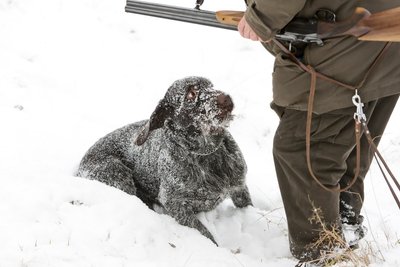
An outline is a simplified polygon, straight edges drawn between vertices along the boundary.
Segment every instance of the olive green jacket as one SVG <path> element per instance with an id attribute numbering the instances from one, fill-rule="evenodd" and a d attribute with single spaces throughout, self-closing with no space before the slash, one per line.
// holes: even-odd
<path id="1" fill-rule="evenodd" d="M 332 0 L 328 1 L 318 0 L 248 0 L 248 7 L 245 14 L 246 20 L 255 32 L 264 40 L 269 40 L 282 28 L 295 17 L 311 18 L 318 9 L 328 9 L 335 12 L 337 21 L 344 20 L 352 15 L 356 6 L 361 6 L 366 8 L 372 13 L 395 7 L 400 6 L 400 0 L 359 0 Z M 382 42 L 366 42 L 359 41 L 352 35 L 324 40 L 324 46 L 319 46 L 315 44 L 308 44 L 304 51 L 303 63 L 313 66 L 317 71 L 346 84 L 355 85 L 359 84 L 366 74 L 369 68 L 383 48 L 386 43 Z M 273 101 L 276 105 L 301 110 L 306 110 L 310 85 L 310 74 L 302 70 L 286 56 L 273 42 L 263 44 L 276 58 L 273 73 Z M 383 97 L 400 93 L 400 43 L 393 43 L 369 75 L 364 85 L 358 90 L 363 102 L 367 102 Z M 353 105 L 351 98 L 354 92 L 331 82 L 318 79 L 313 111 L 317 113 L 323 113 Z"/>

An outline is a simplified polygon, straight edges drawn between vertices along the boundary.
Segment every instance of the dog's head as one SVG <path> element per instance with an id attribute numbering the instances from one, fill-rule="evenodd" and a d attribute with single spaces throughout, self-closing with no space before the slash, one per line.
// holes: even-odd
<path id="1" fill-rule="evenodd" d="M 212 84 L 208 79 L 200 77 L 189 77 L 175 81 L 170 87 L 162 100 L 161 100 L 152 114 L 148 123 L 142 130 L 135 142 L 138 145 L 142 145 L 147 139 L 151 131 L 163 127 L 166 122 L 179 133 L 186 133 L 192 136 L 201 135 L 216 135 L 223 131 L 224 128 L 228 126 L 233 117 L 231 114 L 234 106 L 230 96 L 220 91 L 214 89 Z"/>

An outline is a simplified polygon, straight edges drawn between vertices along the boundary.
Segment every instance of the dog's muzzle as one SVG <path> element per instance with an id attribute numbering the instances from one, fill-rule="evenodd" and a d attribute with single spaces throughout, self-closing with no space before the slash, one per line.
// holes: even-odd
<path id="1" fill-rule="evenodd" d="M 223 120 L 227 119 L 230 115 L 234 107 L 233 101 L 229 95 L 222 93 L 221 94 L 217 96 L 217 106 L 220 110 L 221 112 L 216 117 L 222 120 Z"/>

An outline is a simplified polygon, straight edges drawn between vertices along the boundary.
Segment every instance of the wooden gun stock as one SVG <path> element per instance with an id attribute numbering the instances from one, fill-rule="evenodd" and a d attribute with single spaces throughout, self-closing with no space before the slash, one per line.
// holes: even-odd
<path id="1" fill-rule="evenodd" d="M 389 9 L 381 12 L 375 13 L 366 18 L 361 20 L 358 25 L 369 29 L 368 33 L 359 37 L 358 40 L 369 41 L 385 41 L 400 42 L 400 7 L 396 7 L 398 8 Z"/>

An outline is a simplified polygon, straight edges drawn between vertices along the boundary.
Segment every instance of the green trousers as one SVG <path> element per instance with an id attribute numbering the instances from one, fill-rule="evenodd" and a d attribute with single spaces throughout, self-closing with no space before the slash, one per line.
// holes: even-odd
<path id="1" fill-rule="evenodd" d="M 361 137 L 361 170 L 354 185 L 347 191 L 342 193 L 325 190 L 312 178 L 307 167 L 305 137 L 307 112 L 289 109 L 281 109 L 275 106 L 274 108 L 281 117 L 280 122 L 274 137 L 273 151 L 275 167 L 288 224 L 290 248 L 293 255 L 300 260 L 313 260 L 318 258 L 325 245 L 317 246 L 312 245 L 318 240 L 321 229 L 321 224 L 311 220 L 315 209 L 319 209 L 319 215 L 328 227 L 341 229 L 341 222 L 356 223 L 362 207 L 364 196 L 363 181 L 371 163 L 372 157 L 366 137 Z M 351 181 L 354 175 L 356 161 L 355 136 L 354 128 L 356 124 L 353 117 L 356 107 L 351 107 L 313 116 L 311 134 L 311 160 L 314 173 L 323 185 L 333 188 L 343 187 Z M 382 135 L 398 99 L 398 95 L 383 98 L 365 104 L 364 110 L 372 137 L 378 137 Z M 379 142 L 379 137 L 374 141 Z"/>

